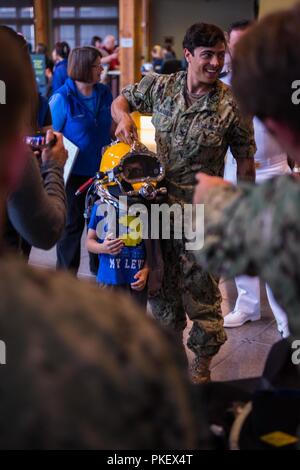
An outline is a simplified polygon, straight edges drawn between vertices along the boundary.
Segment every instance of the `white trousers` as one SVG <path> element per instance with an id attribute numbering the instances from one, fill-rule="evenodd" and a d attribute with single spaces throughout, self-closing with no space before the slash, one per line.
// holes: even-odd
<path id="1" fill-rule="evenodd" d="M 237 286 L 238 295 L 234 309 L 237 312 L 242 312 L 254 316 L 260 316 L 260 281 L 258 277 L 252 277 L 243 275 L 235 278 L 236 288 Z M 287 326 L 288 322 L 286 314 L 281 308 L 275 300 L 272 292 L 269 286 L 266 283 L 266 291 L 269 304 L 275 318 L 279 330 Z"/>
<path id="2" fill-rule="evenodd" d="M 258 277 L 252 277 L 243 275 L 235 278 L 238 295 L 234 309 L 234 311 L 246 313 L 250 315 L 256 316 L 260 315 L 260 282 Z M 274 163 L 267 168 L 256 170 L 256 182 L 260 183 L 274 176 L 288 173 L 290 170 L 286 161 Z M 288 325 L 287 315 L 281 308 L 275 300 L 272 292 L 269 286 L 266 283 L 266 291 L 270 307 L 273 313 L 279 329 L 283 326 Z M 236 184 L 236 174 L 237 168 L 235 160 L 230 153 L 228 153 L 224 173 L 224 178 Z"/>

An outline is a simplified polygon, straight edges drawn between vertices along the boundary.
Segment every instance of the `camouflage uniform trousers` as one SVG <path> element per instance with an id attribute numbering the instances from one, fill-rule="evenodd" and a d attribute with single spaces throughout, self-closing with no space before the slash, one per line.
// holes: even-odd
<path id="1" fill-rule="evenodd" d="M 194 251 L 185 250 L 185 239 L 171 239 L 162 241 L 162 251 L 164 263 L 164 275 L 161 290 L 154 296 L 149 299 L 153 315 L 163 326 L 169 327 L 178 332 L 184 330 L 187 324 L 186 315 L 194 322 L 189 334 L 187 345 L 197 356 L 214 356 L 226 340 L 226 336 L 223 326 L 223 318 L 221 312 L 221 294 L 218 287 L 218 280 L 208 273 L 204 271 L 195 258 Z"/>

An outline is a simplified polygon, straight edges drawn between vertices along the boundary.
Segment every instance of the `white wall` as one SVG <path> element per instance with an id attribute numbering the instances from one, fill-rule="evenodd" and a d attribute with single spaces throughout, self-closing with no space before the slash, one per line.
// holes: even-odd
<path id="1" fill-rule="evenodd" d="M 243 19 L 254 19 L 254 0 L 152 0 L 151 5 L 151 32 L 153 44 L 163 44 L 165 36 L 173 36 L 175 40 L 175 49 L 178 57 L 182 57 L 182 40 L 187 28 L 194 23 L 202 21 L 216 24 L 222 28 L 226 29 L 231 22 Z"/>

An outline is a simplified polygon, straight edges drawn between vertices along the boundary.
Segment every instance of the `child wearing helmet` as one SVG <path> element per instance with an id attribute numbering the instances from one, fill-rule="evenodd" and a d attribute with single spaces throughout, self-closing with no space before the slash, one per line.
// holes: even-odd
<path id="1" fill-rule="evenodd" d="M 143 182 L 145 174 L 145 161 L 138 152 L 133 152 L 128 145 L 121 143 L 114 143 L 103 152 L 100 168 L 101 175 L 114 173 L 106 183 L 100 182 L 96 186 L 96 191 L 100 197 L 93 207 L 89 224 L 86 245 L 89 252 L 99 255 L 99 266 L 97 276 L 97 282 L 101 286 L 125 290 L 140 304 L 145 308 L 147 303 L 147 283 L 149 272 L 149 264 L 147 260 L 147 250 L 148 245 L 142 238 L 142 220 L 135 216 L 129 215 L 120 202 L 119 196 L 128 196 L 126 202 L 129 206 L 132 201 L 137 202 L 142 201 L 139 192 L 144 185 Z M 128 195 L 136 192 L 135 199 Z"/>

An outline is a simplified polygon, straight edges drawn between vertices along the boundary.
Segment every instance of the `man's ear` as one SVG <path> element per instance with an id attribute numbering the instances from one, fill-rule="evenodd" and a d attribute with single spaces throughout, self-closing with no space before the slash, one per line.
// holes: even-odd
<path id="1" fill-rule="evenodd" d="M 184 48 L 184 56 L 187 62 L 190 63 L 190 58 L 193 54 L 186 48 Z"/>
<path id="2" fill-rule="evenodd" d="M 300 137 L 298 133 L 291 128 L 288 124 L 280 122 L 271 118 L 266 118 L 263 122 L 268 130 L 281 145 L 285 147 L 294 147 L 299 146 L 300 142 Z"/>

